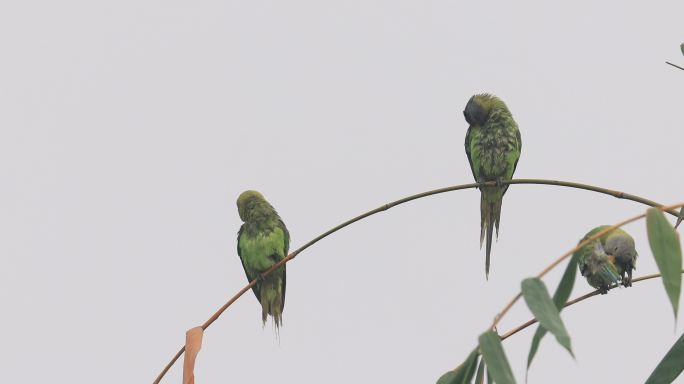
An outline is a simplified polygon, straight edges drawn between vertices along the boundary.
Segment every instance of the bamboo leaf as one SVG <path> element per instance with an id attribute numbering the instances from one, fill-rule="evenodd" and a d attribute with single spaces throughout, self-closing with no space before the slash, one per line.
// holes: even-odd
<path id="1" fill-rule="evenodd" d="M 662 275 L 662 280 L 671 303 L 676 321 L 678 310 L 681 289 L 682 253 L 678 235 L 659 209 L 652 208 L 647 211 L 646 221 L 648 237 L 650 246 L 657 265 Z"/>
<path id="2" fill-rule="evenodd" d="M 652 373 L 647 380 L 645 384 L 668 384 L 673 382 L 681 373 L 684 369 L 684 334 L 677 340 Z"/>
<path id="3" fill-rule="evenodd" d="M 488 377 L 491 377 L 496 384 L 514 384 L 515 380 L 511 368 L 501 344 L 500 338 L 494 331 L 490 330 L 479 336 L 479 340 L 480 350 L 486 365 L 487 365 Z"/>
<path id="4" fill-rule="evenodd" d="M 474 375 L 477 364 L 477 358 L 479 355 L 477 347 L 469 355 L 464 362 L 455 369 L 444 374 L 438 379 L 437 384 L 465 384 L 470 383 Z"/>
<path id="5" fill-rule="evenodd" d="M 544 283 L 538 277 L 524 279 L 521 284 L 522 292 L 524 298 L 529 308 L 538 320 L 541 325 L 555 336 L 556 340 L 574 357 L 572 350 L 570 338 L 564 325 L 560 317 L 558 309 L 550 296 Z"/>
<path id="6" fill-rule="evenodd" d="M 562 310 L 570 296 L 573 289 L 577 271 L 578 258 L 579 254 L 575 253 L 571 258 L 567 266 L 559 284 L 554 294 L 553 300 L 555 305 L 559 312 Z M 542 325 L 539 325 L 536 330 L 532 340 L 532 342 L 528 356 L 527 369 L 528 370 L 538 349 L 541 340 L 545 335 L 547 331 Z"/>
<path id="7" fill-rule="evenodd" d="M 481 359 L 478 367 L 475 379 L 475 384 L 483 384 L 484 382 L 484 378 L 485 366 L 484 361 L 485 360 Z"/>
<path id="8" fill-rule="evenodd" d="M 460 384 L 457 378 L 458 372 L 459 368 L 460 369 L 460 365 L 456 370 L 449 371 L 444 374 L 437 380 L 436 384 Z"/>

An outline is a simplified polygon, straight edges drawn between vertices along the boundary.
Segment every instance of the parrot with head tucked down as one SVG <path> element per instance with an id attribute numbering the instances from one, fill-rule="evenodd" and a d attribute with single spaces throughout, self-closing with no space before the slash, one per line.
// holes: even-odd
<path id="1" fill-rule="evenodd" d="M 259 192 L 250 190 L 242 193 L 237 200 L 237 204 L 239 215 L 243 222 L 238 233 L 237 250 L 247 277 L 248 281 L 259 279 L 252 289 L 262 307 L 262 320 L 265 325 L 267 314 L 272 316 L 276 329 L 282 324 L 282 313 L 284 308 L 286 285 L 286 269 L 284 265 L 261 280 L 261 274 L 287 256 L 289 248 L 289 232 L 276 211 Z"/>
<path id="2" fill-rule="evenodd" d="M 636 267 L 636 260 L 638 256 L 633 238 L 626 232 L 620 228 L 616 229 L 600 237 L 599 239 L 607 255 L 614 258 L 614 263 L 621 278 L 623 286 L 628 287 L 632 285 L 632 272 Z M 608 225 L 603 225 L 592 230 L 587 236 L 590 236 L 609 227 Z"/>
<path id="3" fill-rule="evenodd" d="M 474 178 L 479 183 L 490 181 L 501 182 L 511 180 L 516 168 L 521 152 L 522 143 L 518 126 L 504 102 L 494 95 L 484 93 L 472 96 L 465 107 L 464 116 L 469 125 L 465 141 L 466 152 Z M 486 237 L 486 257 L 485 268 L 487 279 L 489 273 L 491 249 L 494 226 L 498 237 L 502 200 L 509 186 L 498 185 L 481 187 L 481 200 L 480 204 L 481 220 L 480 247 Z"/>
<path id="4" fill-rule="evenodd" d="M 635 248 L 634 241 L 631 236 L 621 229 L 617 228 L 611 232 L 604 234 L 593 242 L 585 245 L 575 252 L 578 257 L 578 266 L 582 275 L 586 277 L 591 286 L 598 289 L 603 293 L 607 293 L 608 287 L 621 281 L 623 286 L 627 287 L 631 286 L 632 276 L 632 271 L 635 267 L 636 259 L 638 255 Z M 580 241 L 581 242 L 610 226 L 604 225 L 593 229 L 584 236 Z"/>
<path id="5" fill-rule="evenodd" d="M 588 283 L 593 287 L 599 290 L 601 294 L 606 294 L 611 286 L 618 283 L 621 279 L 612 256 L 607 255 L 600 241 L 596 240 L 583 246 L 578 252 L 580 252 L 578 259 L 578 267 L 582 275 L 586 278 Z"/>

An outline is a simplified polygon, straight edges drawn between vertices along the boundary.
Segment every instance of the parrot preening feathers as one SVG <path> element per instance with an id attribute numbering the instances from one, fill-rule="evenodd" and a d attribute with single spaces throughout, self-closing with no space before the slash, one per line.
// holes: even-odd
<path id="1" fill-rule="evenodd" d="M 242 193 L 237 201 L 239 215 L 243 222 L 238 234 L 237 250 L 247 277 L 248 281 L 254 280 L 276 263 L 287 256 L 289 248 L 289 235 L 288 230 L 276 211 L 259 192 L 250 190 Z M 265 325 L 267 314 L 272 316 L 276 329 L 282 324 L 282 313 L 284 308 L 286 285 L 286 269 L 285 264 L 255 284 L 252 289 L 262 307 L 262 320 Z"/>
<path id="2" fill-rule="evenodd" d="M 632 276 L 632 272 L 636 267 L 636 260 L 638 256 L 633 238 L 626 232 L 620 228 L 618 228 L 600 237 L 601 242 L 605 251 L 610 256 L 614 256 L 616 267 L 620 275 L 623 286 L 627 287 L 631 286 Z M 607 224 L 594 229 L 594 234 L 609 227 Z"/>
<path id="3" fill-rule="evenodd" d="M 578 258 L 578 266 L 582 275 L 586 277 L 589 284 L 605 293 L 612 284 L 616 284 L 621 281 L 623 286 L 627 287 L 631 286 L 632 276 L 632 271 L 635 267 L 637 255 L 633 238 L 622 229 L 618 228 L 608 233 L 603 235 L 593 242 L 585 245 L 576 251 Z M 582 238 L 580 242 L 609 227 L 604 225 L 593 229 Z"/>
<path id="4" fill-rule="evenodd" d="M 474 178 L 478 183 L 490 181 L 498 182 L 511 180 L 516 168 L 520 156 L 522 143 L 518 126 L 504 102 L 494 95 L 484 93 L 472 96 L 465 107 L 464 116 L 469 125 L 465 141 L 466 152 Z M 494 226 L 498 236 L 502 199 L 509 185 L 502 186 L 498 185 L 491 187 L 481 187 L 481 220 L 480 247 L 486 237 L 486 261 L 485 266 L 487 279 L 489 272 L 491 248 Z"/>

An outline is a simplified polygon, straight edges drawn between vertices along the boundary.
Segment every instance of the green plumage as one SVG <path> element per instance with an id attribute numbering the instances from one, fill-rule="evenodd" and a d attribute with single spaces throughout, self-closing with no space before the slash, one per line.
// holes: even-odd
<path id="1" fill-rule="evenodd" d="M 637 255 L 633 238 L 623 230 L 619 228 L 600 237 L 595 241 L 585 245 L 575 252 L 578 257 L 578 266 L 581 273 L 587 280 L 592 287 L 599 289 L 605 294 L 610 286 L 621 281 L 624 287 L 631 286 L 632 272 L 635 267 Z M 580 241 L 581 242 L 610 226 L 604 225 L 593 229 L 584 236 Z"/>
<path id="2" fill-rule="evenodd" d="M 626 232 L 620 228 L 618 228 L 598 238 L 607 255 L 614 259 L 613 262 L 620 276 L 623 286 L 627 287 L 631 286 L 632 276 L 632 272 L 636 267 L 636 261 L 638 254 L 635 248 L 635 243 L 632 237 Z M 603 225 L 593 229 L 585 237 L 591 236 L 611 226 Z"/>
<path id="3" fill-rule="evenodd" d="M 516 168 L 520 156 L 522 144 L 519 129 L 505 103 L 494 95 L 486 94 L 479 94 L 471 97 L 466 106 L 464 113 L 465 119 L 470 124 L 465 141 L 466 152 L 474 178 L 479 183 L 489 181 L 504 181 L 511 180 Z M 481 223 L 480 246 L 486 240 L 486 261 L 485 266 L 487 279 L 489 272 L 491 248 L 494 226 L 498 237 L 502 200 L 508 186 L 481 187 Z"/>
<path id="4" fill-rule="evenodd" d="M 289 235 L 288 230 L 276 211 L 264 198 L 258 191 L 245 191 L 238 197 L 237 204 L 240 217 L 244 223 L 238 233 L 237 250 L 247 277 L 248 281 L 254 280 L 276 263 L 287 256 L 289 248 Z M 252 289 L 262 307 L 262 320 L 264 324 L 268 315 L 272 315 L 276 329 L 282 324 L 282 313 L 284 308 L 286 285 L 286 269 L 284 264 L 268 276 L 258 281 Z"/>

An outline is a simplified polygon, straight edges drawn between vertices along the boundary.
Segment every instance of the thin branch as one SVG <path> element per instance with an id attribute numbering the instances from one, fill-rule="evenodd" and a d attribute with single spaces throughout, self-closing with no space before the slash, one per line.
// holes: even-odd
<path id="1" fill-rule="evenodd" d="M 538 322 L 537 318 L 534 318 L 512 329 L 500 336 L 502 341 L 513 335 Z M 594 296 L 600 294 L 600 290 L 596 290 L 586 294 L 569 301 L 564 305 L 564 309 L 565 308 Z M 661 277 L 660 273 L 656 274 L 648 275 L 633 279 L 631 283 L 636 283 L 642 281 Z M 612 289 L 618 286 L 620 284 L 614 284 L 608 288 Z M 684 270 L 681 272 L 684 273 Z"/>
<path id="2" fill-rule="evenodd" d="M 647 213 L 644 213 L 628 219 L 617 224 L 606 228 L 580 242 L 573 248 L 558 258 L 538 274 L 537 277 L 541 278 L 556 266 L 571 255 L 580 248 L 587 244 L 616 229 L 645 217 Z M 522 296 L 522 292 L 518 292 L 495 317 L 490 328 L 495 329 L 499 322 L 512 307 Z M 661 211 L 668 212 L 674 209 L 684 206 L 684 203 L 664 207 L 658 207 Z"/>
<path id="3" fill-rule="evenodd" d="M 480 183 L 471 183 L 441 188 L 409 196 L 384 205 L 355 217 L 325 232 L 302 246 L 261 274 L 263 279 L 276 269 L 295 258 L 298 254 L 329 235 L 339 230 L 374 214 L 388 210 L 398 205 L 429 196 L 459 190 L 476 188 L 484 186 L 497 186 L 495 181 Z M 645 198 L 623 192 L 585 184 L 563 181 L 539 179 L 516 179 L 508 181 L 503 181 L 500 185 L 521 184 L 552 185 L 587 190 L 612 196 L 616 198 L 629 200 L 653 207 L 662 208 L 661 204 Z M 201 327 L 205 330 L 229 307 L 239 298 L 256 284 L 257 278 L 239 291 L 208 319 Z M 183 346 L 164 368 L 153 383 L 158 384 L 167 372 L 184 352 Z M 665 211 L 678 218 L 678 212 L 669 209 Z M 510 304 L 511 307 L 520 295 Z M 499 315 L 503 316 L 508 308 Z"/>
<path id="4" fill-rule="evenodd" d="M 576 246 L 558 258 L 537 275 L 537 277 L 541 278 L 552 269 L 583 246 L 597 239 L 607 233 L 627 224 L 642 218 L 645 217 L 645 213 L 624 221 L 616 225 L 612 226 L 600 231 L 596 234 L 582 241 Z M 493 330 L 496 326 L 503 317 L 522 296 L 522 292 L 518 292 L 495 317 L 491 327 Z"/>
<path id="5" fill-rule="evenodd" d="M 684 70 L 684 68 L 674 64 L 666 61 L 666 64 L 668 64 L 681 70 Z"/>

